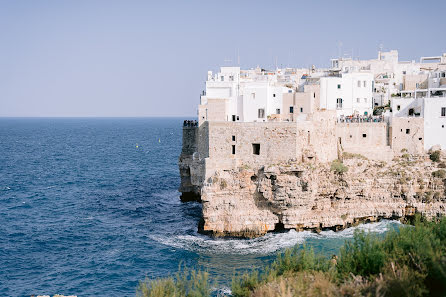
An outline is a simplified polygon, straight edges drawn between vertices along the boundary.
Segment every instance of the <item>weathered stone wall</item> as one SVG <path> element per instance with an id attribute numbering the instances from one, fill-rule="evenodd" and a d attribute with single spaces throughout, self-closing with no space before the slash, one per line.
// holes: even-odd
<path id="1" fill-rule="evenodd" d="M 390 161 L 393 157 L 393 152 L 388 144 L 388 127 L 387 123 L 381 122 L 373 122 L 367 123 L 338 123 L 336 126 L 336 132 L 342 151 L 355 154 L 360 154 L 369 159 L 375 160 Z"/>
<path id="2" fill-rule="evenodd" d="M 397 154 L 402 154 L 406 153 L 413 154 L 424 154 L 424 119 L 421 117 L 392 117 L 391 134 L 391 144 L 393 151 Z"/>

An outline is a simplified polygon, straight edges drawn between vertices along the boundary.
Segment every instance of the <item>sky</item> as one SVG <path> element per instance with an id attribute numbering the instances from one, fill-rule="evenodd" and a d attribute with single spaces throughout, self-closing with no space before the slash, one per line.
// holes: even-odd
<path id="1" fill-rule="evenodd" d="M 0 117 L 140 117 L 159 116 L 196 117 L 200 93 L 204 88 L 208 70 L 216 71 L 221 66 L 261 67 L 272 69 L 276 66 L 305 67 L 315 66 L 328 67 L 330 58 L 346 55 L 366 59 L 376 58 L 380 46 L 383 50 L 398 49 L 401 60 L 418 60 L 422 56 L 439 55 L 446 51 L 446 39 L 444 35 L 444 16 L 446 1 L 357 0 L 353 1 L 332 0 L 292 1 L 206 0 L 161 1 L 67 0 L 0 0 Z"/>

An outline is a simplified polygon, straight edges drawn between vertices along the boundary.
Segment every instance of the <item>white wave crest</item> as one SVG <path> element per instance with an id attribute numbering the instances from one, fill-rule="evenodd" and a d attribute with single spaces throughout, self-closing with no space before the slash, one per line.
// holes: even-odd
<path id="1" fill-rule="evenodd" d="M 298 244 L 303 244 L 307 238 L 319 239 L 340 238 L 353 238 L 354 230 L 359 229 L 367 232 L 382 233 L 388 231 L 391 226 L 395 226 L 399 222 L 383 220 L 383 221 L 374 223 L 364 224 L 337 232 L 331 231 L 323 231 L 318 234 L 309 231 L 299 232 L 293 230 L 283 233 L 269 233 L 262 237 L 253 239 L 227 239 L 219 238 L 215 239 L 207 236 L 198 234 L 192 235 L 176 235 L 171 236 L 159 235 L 152 235 L 150 238 L 164 245 L 180 249 L 206 254 L 242 254 L 246 255 L 250 254 L 265 255 L 275 253 L 285 248 L 293 247 Z"/>

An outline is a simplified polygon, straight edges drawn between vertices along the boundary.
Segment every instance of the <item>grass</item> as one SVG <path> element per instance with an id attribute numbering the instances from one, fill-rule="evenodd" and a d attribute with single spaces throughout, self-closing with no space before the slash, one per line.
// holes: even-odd
<path id="1" fill-rule="evenodd" d="M 336 159 L 331 164 L 331 165 L 330 169 L 336 173 L 338 174 L 342 174 L 348 171 L 348 167 L 344 165 L 341 161 Z"/>
<path id="2" fill-rule="evenodd" d="M 316 253 L 309 247 L 294 247 L 278 255 L 275 261 L 260 271 L 254 271 L 232 278 L 232 297 L 311 296 L 417 296 L 445 296 L 446 290 L 446 217 L 433 222 L 417 217 L 412 221 L 413 227 L 404 226 L 388 232 L 383 236 L 356 230 L 353 239 L 346 241 L 338 256 L 328 258 Z M 138 288 L 139 296 L 184 296 L 199 297 L 210 296 L 210 287 L 207 273 L 183 271 L 171 278 L 143 281 Z"/>

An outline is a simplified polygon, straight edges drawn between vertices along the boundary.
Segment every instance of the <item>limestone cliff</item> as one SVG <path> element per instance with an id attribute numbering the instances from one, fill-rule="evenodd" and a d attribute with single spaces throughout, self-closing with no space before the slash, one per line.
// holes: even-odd
<path id="1" fill-rule="evenodd" d="M 269 231 L 284 229 L 304 230 L 309 229 L 317 231 L 330 228 L 336 230 L 347 227 L 362 221 L 373 221 L 383 218 L 402 218 L 420 213 L 429 217 L 439 216 L 446 213 L 446 180 L 438 166 L 445 163 L 432 162 L 428 156 L 417 157 L 405 155 L 390 162 L 374 161 L 368 160 L 359 155 L 347 154 L 342 163 L 349 169 L 342 173 L 329 163 L 306 163 L 293 161 L 257 168 L 241 167 L 236 170 L 218 170 L 204 182 L 201 188 L 201 198 L 203 205 L 203 221 L 200 227 L 202 232 L 218 236 L 228 236 L 251 237 L 260 236 Z"/>

